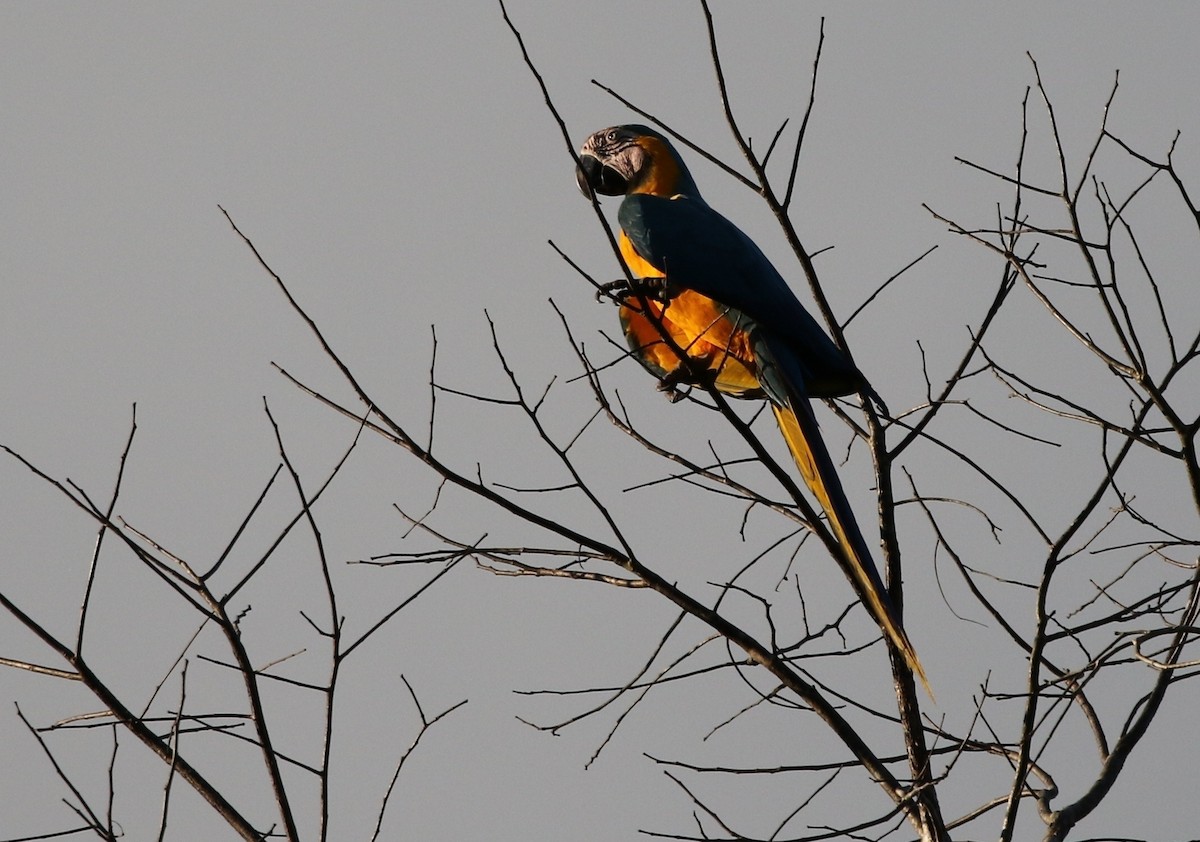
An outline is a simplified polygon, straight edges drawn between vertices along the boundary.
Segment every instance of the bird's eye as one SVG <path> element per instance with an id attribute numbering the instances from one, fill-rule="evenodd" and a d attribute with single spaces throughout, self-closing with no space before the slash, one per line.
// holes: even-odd
<path id="1" fill-rule="evenodd" d="M 614 130 L 610 130 L 606 135 L 606 140 L 609 142 L 613 142 L 617 139 L 618 133 Z"/>

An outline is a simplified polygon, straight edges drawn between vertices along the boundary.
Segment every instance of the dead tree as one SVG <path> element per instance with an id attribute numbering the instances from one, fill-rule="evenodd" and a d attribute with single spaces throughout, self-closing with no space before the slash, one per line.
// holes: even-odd
<path id="1" fill-rule="evenodd" d="M 826 563 L 822 524 L 759 419 L 759 407 L 695 386 L 669 411 L 705 426 L 697 440 L 682 441 L 632 410 L 617 387 L 626 371 L 645 378 L 616 341 L 597 351 L 562 317 L 562 341 L 574 361 L 561 380 L 531 388 L 512 365 L 489 317 L 499 381 L 489 394 L 457 388 L 437 367 L 436 333 L 428 372 L 429 415 L 418 430 L 360 381 L 245 233 L 230 222 L 342 374 L 343 397 L 283 376 L 355 427 L 401 448 L 437 480 L 429 510 L 407 513 L 410 545 L 373 560 L 386 566 L 440 565 L 428 584 L 465 559 L 493 575 L 569 580 L 657 595 L 676 617 L 621 684 L 541 693 L 567 705 L 579 692 L 599 700 L 537 729 L 558 732 L 584 720 L 609 720 L 598 754 L 636 705 L 682 686 L 720 687 L 743 701 L 710 729 L 802 733 L 822 746 L 782 764 L 702 763 L 676 758 L 652 758 L 693 804 L 694 829 L 646 832 L 671 839 L 982 838 L 1065 838 L 1103 802 L 1175 687 L 1196 674 L 1197 516 L 1200 505 L 1195 362 L 1200 344 L 1188 272 L 1175 269 L 1174 254 L 1194 249 L 1200 215 L 1172 159 L 1174 144 L 1158 155 L 1137 150 L 1109 132 L 1102 116 L 1092 148 L 1077 157 L 1061 141 L 1051 95 L 1035 64 L 1015 135 L 1015 165 L 962 161 L 1008 195 L 983 224 L 930 209 L 964 247 L 984 249 L 994 258 L 994 277 L 971 319 L 971 334 L 955 357 L 926 360 L 924 394 L 908 394 L 875 382 L 882 401 L 832 401 L 822 412 L 828 434 L 848 442 L 849 470 L 869 470 L 879 550 L 893 600 L 911 615 L 937 613 L 944 633 L 981 623 L 1003 660 L 939 665 L 937 642 L 916 638 L 940 696 L 957 707 L 937 710 L 916 691 L 911 673 L 844 594 L 813 600 L 809 571 Z M 2 604 L 66 665 L 10 659 L 5 664 L 84 684 L 106 708 L 98 723 L 127 729 L 167 763 L 170 777 L 194 787 L 245 838 L 301 838 L 281 765 L 297 765 L 319 782 L 321 839 L 328 828 L 328 750 L 339 665 L 409 601 L 348 640 L 312 506 L 339 468 L 313 490 L 293 468 L 280 435 L 280 467 L 246 516 L 248 523 L 278 476 L 289 478 L 297 499 L 294 517 L 277 534 L 306 528 L 327 596 L 328 617 L 307 620 L 328 649 L 329 676 L 317 684 L 283 679 L 251 660 L 233 608 L 239 591 L 267 564 L 278 541 L 236 575 L 227 570 L 228 547 L 204 564 L 183 558 L 115 515 L 120 479 L 107 504 L 19 459 L 99 524 L 96 560 L 106 541 L 119 542 L 225 644 L 227 656 L 216 663 L 242 681 L 248 736 L 213 712 L 184 711 L 188 647 L 171 671 L 179 688 L 174 708 L 156 698 L 138 708 L 117 696 L 85 658 L 87 595 L 73 637 L 57 636 L 5 595 Z M 831 308 L 812 252 L 794 222 L 801 152 L 816 100 L 823 33 L 816 46 L 807 108 L 794 129 L 783 119 L 765 149 L 755 150 L 728 97 L 713 18 L 703 3 L 719 97 L 742 160 L 724 162 L 662 115 L 612 96 L 764 200 L 832 337 L 852 349 L 845 327 L 866 308 L 883 306 L 933 248 L 901 266 L 848 315 Z M 519 417 L 556 473 L 551 483 L 460 469 L 454 458 L 472 443 L 444 442 L 436 432 L 446 403 Z M 254 745 L 275 798 L 276 824 L 264 827 L 186 760 L 179 738 L 200 729 Z M 685 516 L 696 497 L 739 512 L 742 536 L 772 535 L 741 556 L 704 566 L 727 571 L 720 582 L 682 582 L 665 572 L 706 553 L 704 546 L 648 540 L 665 517 Z M 275 745 L 260 685 L 278 679 L 326 698 L 326 751 L 316 764 L 287 756 Z M 629 460 L 650 472 L 658 505 L 629 515 L 582 451 L 595 436 L 607 436 L 607 460 Z M 1082 354 L 1089 374 L 1079 378 L 1028 357 L 1008 315 L 1033 301 L 1041 309 L 1038 336 Z M 496 544 L 467 531 L 448 500 L 451 489 L 489 505 L 519 538 Z M 604 210 L 596 204 L 597 234 L 613 245 L 612 263 L 587 267 L 563 253 L 582 296 L 624 267 Z M 1183 242 L 1146 236 L 1144 211 L 1167 206 L 1184 219 Z M 566 127 L 514 24 L 510 28 L 563 133 L 565 168 L 586 130 Z M 85 827 L 113 839 L 114 823 L 76 791 L 73 803 Z M 973 497 L 943 493 L 938 474 L 948 464 L 972 477 Z M 943 590 L 903 588 L 903 572 L 937 569 Z M 1088 768 L 1088 785 L 1059 788 L 1055 774 L 1062 763 Z M 748 794 L 781 781 L 788 796 L 743 810 Z M 1066 455 L 1071 470 L 1047 479 L 1041 462 L 1049 449 Z M 564 390 L 575 407 L 589 405 L 579 421 L 555 417 Z M 1070 731 L 1089 732 L 1094 752 L 1082 761 Z M 834 791 L 855 804 L 853 816 L 823 802 Z M 895 696 L 855 684 L 858 676 L 881 678 Z M 455 706 L 429 717 L 418 705 L 418 736 Z M 1047 481 L 1054 483 L 1054 508 L 1040 504 Z M 718 797 L 699 792 L 713 778 L 722 781 Z"/>

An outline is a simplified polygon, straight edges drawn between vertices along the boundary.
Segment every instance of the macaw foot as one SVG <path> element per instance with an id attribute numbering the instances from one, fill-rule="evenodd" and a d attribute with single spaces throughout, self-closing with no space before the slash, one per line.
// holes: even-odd
<path id="1" fill-rule="evenodd" d="M 698 374 L 687 371 L 685 366 L 681 366 L 661 377 L 657 388 L 666 395 L 669 401 L 674 403 L 685 398 L 692 387 L 707 387 L 713 385 L 716 381 L 716 373 L 708 370 Z M 686 389 L 680 389 L 681 385 L 686 386 Z"/>
<path id="2" fill-rule="evenodd" d="M 677 378 L 672 378 L 668 376 L 660 380 L 657 386 L 658 390 L 663 393 L 670 403 L 676 403 L 685 398 L 687 394 L 687 392 L 679 388 L 679 383 Z"/>
<path id="3" fill-rule="evenodd" d="M 623 278 L 600 285 L 597 290 L 596 297 L 598 301 L 604 298 L 609 298 L 621 301 L 629 296 L 640 295 L 652 300 L 667 302 L 679 292 L 679 288 L 664 277 L 636 278 L 632 283 L 627 279 Z"/>
<path id="4" fill-rule="evenodd" d="M 627 279 L 622 278 L 614 281 L 598 285 L 596 290 L 595 297 L 598 302 L 602 301 L 607 298 L 612 300 L 619 301 L 623 294 L 629 291 L 629 283 Z"/>

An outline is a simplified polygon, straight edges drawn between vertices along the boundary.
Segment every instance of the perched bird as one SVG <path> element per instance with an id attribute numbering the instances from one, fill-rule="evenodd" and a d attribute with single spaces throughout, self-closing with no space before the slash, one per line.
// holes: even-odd
<path id="1" fill-rule="evenodd" d="M 664 135 L 644 125 L 621 125 L 594 132 L 580 148 L 577 181 L 585 195 L 624 195 L 618 214 L 620 252 L 638 284 L 621 292 L 620 320 L 633 355 L 666 385 L 706 381 L 722 392 L 737 397 L 764 397 L 770 402 L 780 430 L 808 488 L 817 499 L 841 548 L 839 563 L 870 614 L 928 690 L 929 686 L 918 656 L 900 624 L 848 502 L 810 406 L 810 399 L 838 397 L 868 388 L 864 376 L 801 305 L 781 275 L 749 237 L 704 201 L 681 157 Z M 684 351 L 694 364 L 685 366 L 674 348 Z"/>

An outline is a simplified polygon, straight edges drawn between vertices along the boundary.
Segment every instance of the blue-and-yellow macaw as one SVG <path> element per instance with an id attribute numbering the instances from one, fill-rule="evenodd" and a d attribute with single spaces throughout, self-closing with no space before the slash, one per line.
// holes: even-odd
<path id="1" fill-rule="evenodd" d="M 640 292 L 625 293 L 619 314 L 630 349 L 644 366 L 669 384 L 694 380 L 671 345 L 684 351 L 718 390 L 736 397 L 766 397 L 805 483 L 817 499 L 841 548 L 839 562 L 865 607 L 928 690 L 925 672 L 897 617 L 848 502 L 808 401 L 813 398 L 833 398 L 866 389 L 866 380 L 845 353 L 836 346 L 796 298 L 783 278 L 751 239 L 703 200 L 681 157 L 662 134 L 644 125 L 621 125 L 593 133 L 580 148 L 577 181 L 584 194 L 624 195 L 619 211 L 621 255 L 635 278 L 652 281 Z"/>

